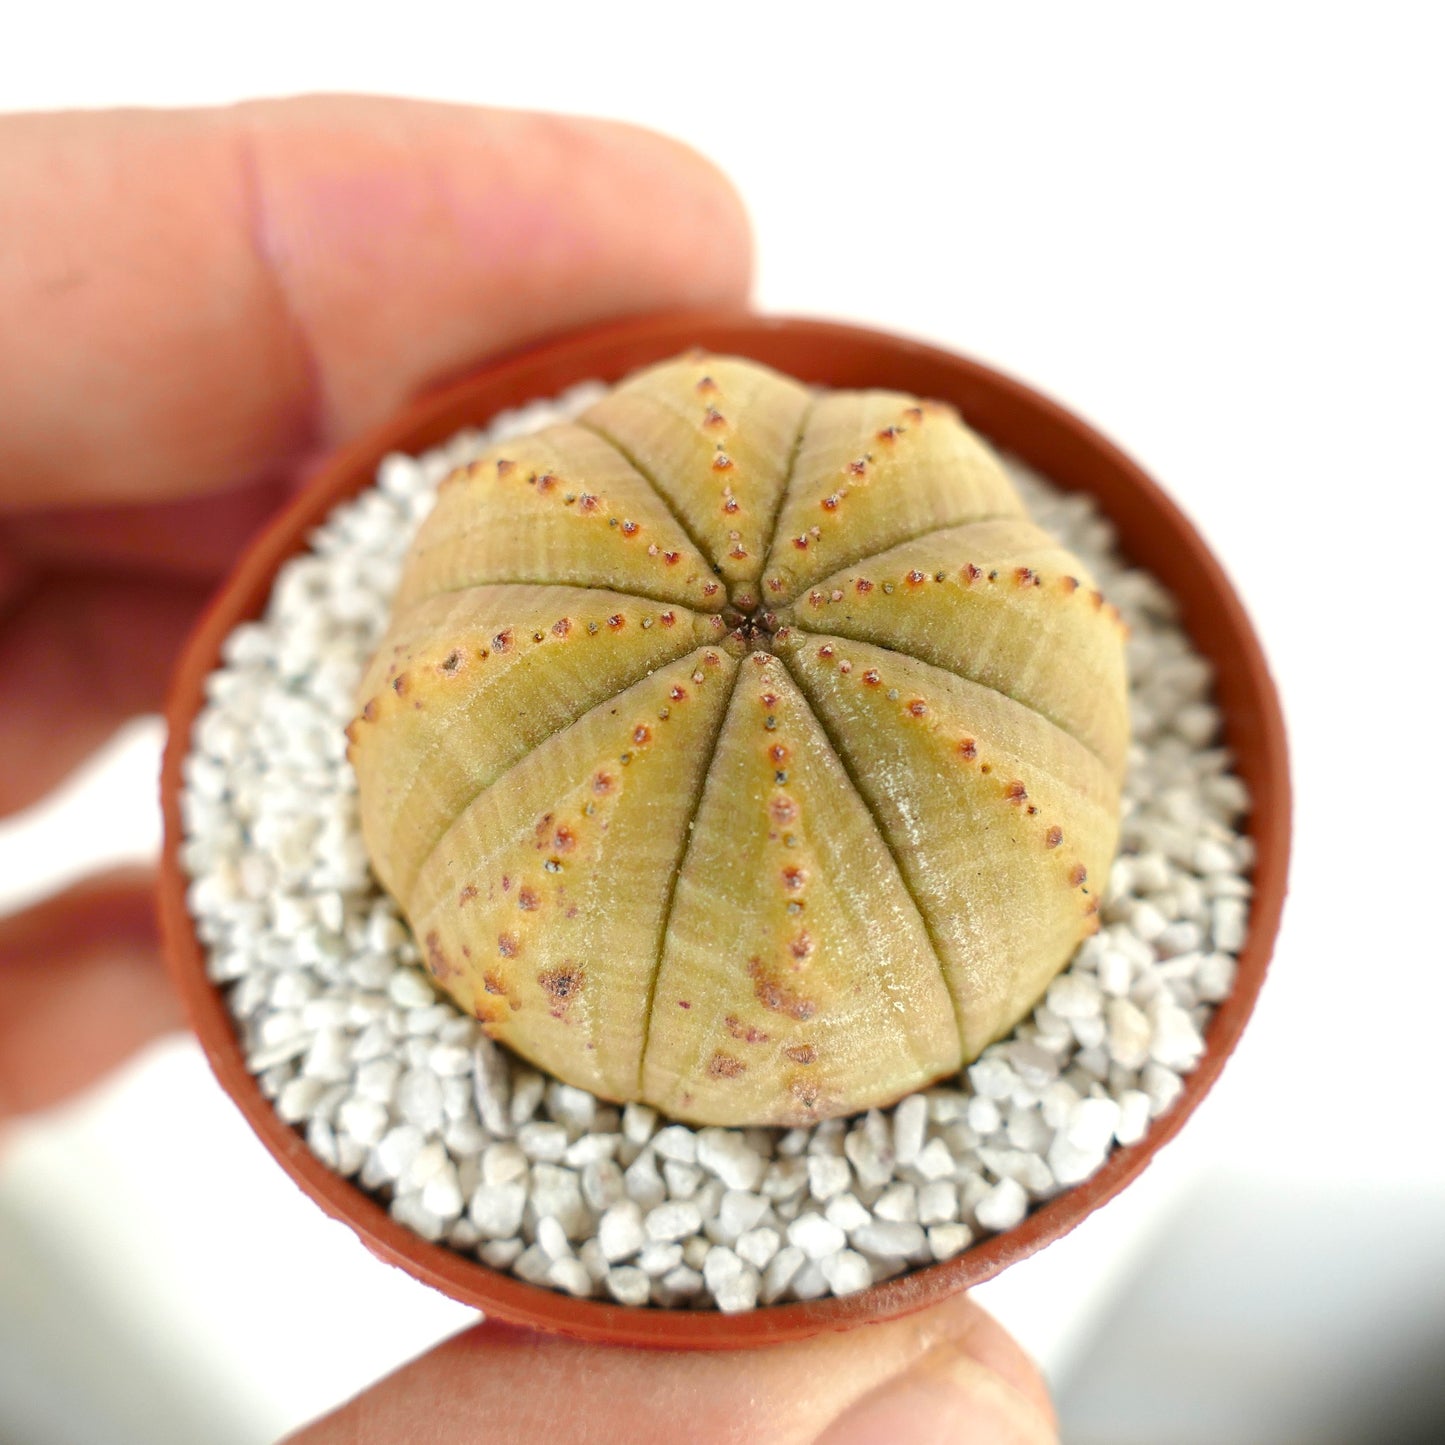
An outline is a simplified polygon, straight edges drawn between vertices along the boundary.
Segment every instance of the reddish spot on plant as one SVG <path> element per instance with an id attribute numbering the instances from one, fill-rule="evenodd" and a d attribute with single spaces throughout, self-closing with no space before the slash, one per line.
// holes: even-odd
<path id="1" fill-rule="evenodd" d="M 799 995 L 784 984 L 768 970 L 759 958 L 755 957 L 749 961 L 748 973 L 753 985 L 755 997 L 765 1008 L 788 1016 L 801 1022 L 811 1019 L 816 1013 L 816 1003 Z"/>
<path id="2" fill-rule="evenodd" d="M 583 969 L 568 964 L 559 967 L 543 971 L 537 975 L 538 985 L 559 1007 L 553 1012 L 560 1012 L 582 991 L 584 984 Z"/>
<path id="3" fill-rule="evenodd" d="M 760 1044 L 768 1041 L 769 1035 L 753 1025 L 743 1023 L 734 1015 L 729 1015 L 724 1021 L 724 1026 L 729 1034 L 734 1038 L 752 1044 Z"/>

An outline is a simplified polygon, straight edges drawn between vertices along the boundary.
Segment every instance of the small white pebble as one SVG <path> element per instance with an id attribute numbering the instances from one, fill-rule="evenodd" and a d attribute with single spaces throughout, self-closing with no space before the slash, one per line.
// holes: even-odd
<path id="1" fill-rule="evenodd" d="M 1152 1113 L 1156 1117 L 1168 1110 L 1177 1099 L 1183 1088 L 1183 1082 L 1179 1075 L 1156 1063 L 1151 1062 L 1145 1066 L 1140 1075 L 1140 1084 L 1149 1099 Z"/>
<path id="2" fill-rule="evenodd" d="M 356 1095 L 384 1105 L 391 1104 L 400 1074 L 400 1067 L 396 1060 L 391 1058 L 375 1058 L 362 1063 L 356 1070 L 354 1083 Z"/>
<path id="3" fill-rule="evenodd" d="M 1023 1186 L 1015 1180 L 1006 1178 L 993 1185 L 974 1208 L 974 1214 L 981 1226 L 994 1231 L 1002 1231 L 1012 1228 L 1021 1223 L 1027 1212 L 1028 1198 Z"/>
<path id="4" fill-rule="evenodd" d="M 665 1304 L 676 1304 L 694 1297 L 703 1291 L 703 1280 L 701 1274 L 696 1270 L 685 1265 L 680 1265 L 663 1276 L 658 1282 L 656 1288 L 659 1301 Z"/>
<path id="5" fill-rule="evenodd" d="M 1129 958 L 1123 953 L 1116 950 L 1106 950 L 1100 957 L 1097 969 L 1099 985 L 1103 992 L 1111 996 L 1118 997 L 1128 993 L 1132 981 L 1133 971 Z"/>
<path id="6" fill-rule="evenodd" d="M 1152 942 L 1160 936 L 1168 926 L 1168 921 L 1158 908 L 1150 902 L 1141 900 L 1134 903 L 1130 913 L 1130 925 L 1135 935 L 1147 942 Z"/>
<path id="7" fill-rule="evenodd" d="M 1195 971 L 1194 978 L 1196 991 L 1200 999 L 1212 1003 L 1220 1002 L 1228 997 L 1233 988 L 1237 966 L 1234 959 L 1222 953 L 1211 953 L 1202 959 Z"/>
<path id="8" fill-rule="evenodd" d="M 302 1073 L 307 1077 L 339 1082 L 349 1078 L 351 1071 L 348 1042 L 342 1030 L 338 1028 L 327 1028 L 321 1030 L 315 1035 L 302 1063 Z"/>
<path id="9" fill-rule="evenodd" d="M 1150 1117 L 1150 1100 L 1148 1095 L 1141 1090 L 1131 1089 L 1122 1092 L 1119 1096 L 1119 1120 L 1115 1129 L 1115 1138 L 1120 1145 L 1128 1145 L 1138 1142 L 1146 1133 Z"/>
<path id="10" fill-rule="evenodd" d="M 657 1126 L 657 1116 L 656 1111 L 647 1106 L 636 1103 L 627 1103 L 622 1112 L 622 1134 L 629 1142 L 640 1146 L 646 1143 L 651 1137 Z"/>
<path id="11" fill-rule="evenodd" d="M 1214 900 L 1211 910 L 1211 928 L 1214 947 L 1226 953 L 1237 953 L 1245 941 L 1247 922 L 1247 909 L 1243 900 L 1231 897 L 1219 897 Z"/>
<path id="12" fill-rule="evenodd" d="M 438 1043 L 431 1048 L 429 1055 L 429 1064 L 432 1071 L 444 1078 L 462 1076 L 470 1073 L 472 1062 L 472 1051 L 463 1045 L 450 1043 Z"/>
<path id="13" fill-rule="evenodd" d="M 1148 1060 L 1150 1051 L 1151 1031 L 1149 1019 L 1129 998 L 1110 998 L 1106 1012 L 1108 1048 L 1113 1058 L 1126 1069 L 1138 1069 Z"/>
<path id="14" fill-rule="evenodd" d="M 276 1100 L 277 1112 L 285 1122 L 294 1124 L 300 1122 L 309 1116 L 328 1087 L 326 1081 L 302 1076 L 290 1080 L 282 1089 Z"/>
<path id="15" fill-rule="evenodd" d="M 511 1081 L 507 1063 L 501 1052 L 489 1039 L 480 1038 L 475 1045 L 473 1052 L 473 1071 L 474 1095 L 482 1123 L 493 1136 L 500 1137 L 513 1133 L 510 1117 L 510 1103 Z"/>
<path id="16" fill-rule="evenodd" d="M 808 1183 L 808 1171 L 806 1161 L 800 1158 L 786 1158 L 775 1161 L 767 1167 L 760 1185 L 760 1192 L 769 1199 L 776 1202 L 785 1200 L 805 1189 Z"/>
<path id="17" fill-rule="evenodd" d="M 637 1267 L 624 1265 L 609 1270 L 605 1280 L 605 1286 L 609 1294 L 619 1303 L 631 1306 L 641 1306 L 647 1304 L 651 1290 L 651 1279 L 645 1271 Z"/>
<path id="18" fill-rule="evenodd" d="M 551 1216 L 546 1216 L 538 1220 L 536 1231 L 536 1242 L 548 1255 L 551 1259 L 555 1260 L 571 1255 L 571 1250 L 566 1233 L 557 1219 Z"/>
<path id="19" fill-rule="evenodd" d="M 825 1211 L 825 1217 L 828 1221 L 844 1231 L 849 1232 L 867 1223 L 871 1218 L 870 1213 L 852 1193 L 845 1193 L 830 1200 Z"/>
<path id="20" fill-rule="evenodd" d="M 623 1177 L 627 1194 L 645 1209 L 659 1206 L 667 1197 L 666 1186 L 658 1170 L 655 1157 L 649 1149 L 638 1156 L 626 1170 Z"/>
<path id="21" fill-rule="evenodd" d="M 928 1101 L 920 1094 L 914 1094 L 905 1098 L 896 1105 L 893 1114 L 893 1147 L 897 1165 L 905 1167 L 914 1163 L 923 1147 L 925 1141 L 928 1118 Z"/>
<path id="22" fill-rule="evenodd" d="M 386 1176 L 392 1180 L 400 1179 L 409 1168 L 426 1141 L 421 1130 L 412 1125 L 399 1125 L 389 1131 L 376 1145 L 376 1154 L 379 1165 Z"/>
<path id="23" fill-rule="evenodd" d="M 706 1127 L 696 1137 L 696 1157 L 698 1165 L 719 1178 L 728 1189 L 756 1190 L 767 1164 L 740 1132 Z"/>
<path id="24" fill-rule="evenodd" d="M 851 1172 L 847 1159 L 832 1155 L 814 1155 L 808 1157 L 807 1164 L 810 1194 L 818 1201 L 826 1202 L 847 1189 L 851 1181 Z"/>
<path id="25" fill-rule="evenodd" d="M 788 1225 L 787 1237 L 790 1244 L 802 1250 L 809 1260 L 818 1260 L 843 1248 L 847 1242 L 847 1237 L 842 1230 L 818 1213 L 810 1211 L 799 1216 Z"/>
<path id="26" fill-rule="evenodd" d="M 635 1201 L 628 1199 L 613 1205 L 603 1213 L 598 1224 L 597 1235 L 604 1257 L 610 1262 L 624 1260 L 639 1252 L 647 1242 L 647 1234 L 643 1226 L 643 1211 Z"/>
<path id="27" fill-rule="evenodd" d="M 698 1191 L 704 1177 L 701 1170 L 695 1166 L 668 1160 L 662 1166 L 662 1173 L 669 1196 L 674 1199 L 691 1199 Z"/>
<path id="28" fill-rule="evenodd" d="M 594 1096 L 581 1089 L 559 1082 L 553 1082 L 548 1086 L 546 1096 L 547 1109 L 553 1120 L 560 1124 L 574 1135 L 592 1127 L 597 1111 L 597 1102 Z"/>
<path id="29" fill-rule="evenodd" d="M 915 1167 L 920 1175 L 927 1181 L 934 1181 L 947 1178 L 953 1174 L 956 1164 L 952 1153 L 943 1138 L 934 1138 L 927 1143 L 915 1161 Z"/>
<path id="30" fill-rule="evenodd" d="M 585 1164 L 581 1170 L 581 1182 L 583 1195 L 589 1207 L 600 1213 L 624 1198 L 627 1192 L 623 1172 L 614 1160 L 604 1158 Z"/>
<path id="31" fill-rule="evenodd" d="M 398 969 L 392 976 L 387 987 L 388 996 L 400 1008 L 411 1009 L 428 1007 L 436 1002 L 436 994 L 429 982 L 417 969 Z"/>
<path id="32" fill-rule="evenodd" d="M 471 1220 L 484 1237 L 499 1239 L 514 1235 L 519 1228 L 527 1200 L 526 1190 L 519 1182 L 495 1185 L 482 1185 L 473 1193 L 468 1211 Z"/>
<path id="33" fill-rule="evenodd" d="M 959 1090 L 938 1088 L 928 1091 L 927 1096 L 930 1119 L 936 1124 L 943 1125 L 953 1123 L 965 1117 L 969 1097 Z"/>
<path id="34" fill-rule="evenodd" d="M 455 1221 L 462 1212 L 465 1202 L 455 1166 L 448 1160 L 441 1170 L 428 1180 L 421 1190 L 421 1205 L 429 1214 L 448 1222 Z"/>
<path id="35" fill-rule="evenodd" d="M 1203 1051 L 1204 1041 L 1189 1012 L 1160 997 L 1152 1001 L 1147 1011 L 1150 1028 L 1149 1056 L 1158 1064 L 1177 1071 L 1192 1068 Z"/>
<path id="36" fill-rule="evenodd" d="M 765 1268 L 760 1296 L 763 1304 L 768 1305 L 775 1303 L 788 1289 L 805 1263 L 807 1258 L 802 1249 L 793 1244 L 781 1248 Z"/>
<path id="37" fill-rule="evenodd" d="M 967 1114 L 967 1122 L 978 1134 L 987 1136 L 1002 1128 L 1002 1114 L 995 1099 L 979 1095 L 969 1099 Z"/>
<path id="38" fill-rule="evenodd" d="M 637 1264 L 651 1277 L 658 1278 L 680 1265 L 683 1258 L 683 1246 L 678 1242 L 649 1242 L 638 1255 Z"/>
<path id="39" fill-rule="evenodd" d="M 653 1147 L 657 1155 L 663 1159 L 692 1164 L 697 1158 L 697 1134 L 683 1125 L 673 1125 L 660 1130 L 653 1139 Z"/>
<path id="40" fill-rule="evenodd" d="M 387 1131 L 389 1120 L 388 1111 L 384 1106 L 368 1099 L 352 1096 L 341 1103 L 337 1111 L 337 1125 L 359 1143 L 368 1148 L 378 1144 Z"/>
<path id="41" fill-rule="evenodd" d="M 958 1212 L 958 1195 L 956 1187 L 951 1181 L 942 1179 L 926 1184 L 919 1189 L 917 1218 L 919 1223 L 928 1226 L 956 1220 Z"/>
<path id="42" fill-rule="evenodd" d="M 1191 859 L 1193 867 L 1201 874 L 1232 873 L 1235 868 L 1234 858 L 1230 850 L 1221 843 L 1211 838 L 1201 838 L 1195 844 Z"/>
<path id="43" fill-rule="evenodd" d="M 947 1223 L 933 1226 L 928 1231 L 928 1239 L 929 1249 L 935 1261 L 941 1261 L 954 1257 L 972 1244 L 973 1234 L 966 1224 Z"/>
<path id="44" fill-rule="evenodd" d="M 574 1297 L 587 1298 L 593 1291 L 593 1281 L 585 1266 L 580 1260 L 571 1255 L 552 1260 L 546 1276 L 548 1281 Z"/>
<path id="45" fill-rule="evenodd" d="M 620 1135 L 595 1133 L 584 1133 L 569 1144 L 562 1158 L 569 1167 L 580 1168 L 602 1159 L 610 1159 L 616 1154 L 621 1140 Z"/>
<path id="46" fill-rule="evenodd" d="M 769 1205 L 767 1200 L 758 1195 L 744 1191 L 730 1190 L 722 1195 L 718 1210 L 718 1222 L 724 1241 L 728 1242 L 755 1228 L 767 1213 Z"/>
<path id="47" fill-rule="evenodd" d="M 761 1280 L 757 1270 L 724 1245 L 712 1245 L 703 1260 L 702 1271 L 705 1284 L 722 1312 L 735 1313 L 753 1308 L 757 1301 Z"/>
<path id="48" fill-rule="evenodd" d="M 734 1247 L 737 1254 L 755 1268 L 761 1270 L 766 1268 L 776 1254 L 781 1243 L 781 1237 L 776 1230 L 768 1227 L 758 1227 L 747 1231 L 737 1237 Z"/>
<path id="49" fill-rule="evenodd" d="M 856 1127 L 846 1136 L 844 1145 L 847 1158 L 852 1165 L 861 1184 L 868 1186 L 882 1186 L 892 1178 L 894 1161 L 891 1155 L 891 1140 L 887 1147 L 882 1147 L 877 1139 L 863 1127 Z"/>
<path id="50" fill-rule="evenodd" d="M 566 1229 L 570 1237 L 577 1238 L 589 1227 L 590 1215 L 581 1197 L 580 1179 L 576 1171 L 545 1162 L 534 1163 L 531 1173 L 531 1201 L 533 1209 L 538 1216 L 549 1214 L 557 1217 Z"/>
<path id="51" fill-rule="evenodd" d="M 505 1141 L 490 1145 L 482 1154 L 482 1176 L 485 1183 L 492 1184 L 508 1183 L 523 1178 L 528 1172 L 528 1161 L 522 1150 L 514 1142 Z"/>
<path id="52" fill-rule="evenodd" d="M 1048 1147 L 1051 1131 L 1038 1106 L 1030 1107 L 1015 1105 L 1010 1108 L 1005 1124 L 1005 1134 L 1010 1144 L 1016 1149 L 1039 1153 Z"/>
<path id="53" fill-rule="evenodd" d="M 577 1251 L 577 1255 L 594 1284 L 601 1284 L 605 1279 L 610 1265 L 602 1253 L 601 1247 L 596 1237 L 584 1239 Z"/>
<path id="54" fill-rule="evenodd" d="M 509 1113 L 513 1127 L 518 1128 L 532 1118 L 543 1097 L 545 1082 L 541 1075 L 531 1070 L 522 1070 L 513 1074 Z"/>
<path id="55" fill-rule="evenodd" d="M 516 1238 L 511 1239 L 487 1241 L 480 1245 L 477 1252 L 480 1258 L 486 1263 L 497 1269 L 510 1269 L 524 1251 L 523 1241 Z"/>
<path id="56" fill-rule="evenodd" d="M 644 1222 L 645 1231 L 650 1239 L 661 1242 L 677 1241 L 695 1233 L 701 1228 L 701 1215 L 695 1204 L 688 1201 L 671 1201 L 659 1205 L 647 1213 Z"/>
<path id="57" fill-rule="evenodd" d="M 967 1075 L 978 1098 L 990 1100 L 1006 1099 L 1014 1093 L 1019 1083 L 1018 1077 L 1005 1059 L 990 1052 L 969 1067 Z M 982 1128 L 975 1122 L 973 1126 L 983 1132 L 992 1132 Z"/>
<path id="58" fill-rule="evenodd" d="M 553 1122 L 532 1120 L 517 1127 L 516 1141 L 522 1152 L 532 1161 L 560 1162 L 565 1154 L 568 1146 L 567 1132 L 563 1126 Z"/>
<path id="59" fill-rule="evenodd" d="M 926 1242 L 925 1230 L 915 1222 L 900 1222 L 876 1220 L 851 1232 L 850 1239 L 855 1248 L 880 1256 L 905 1258 L 924 1249 Z"/>
<path id="60" fill-rule="evenodd" d="M 417 1193 L 398 1195 L 392 1202 L 390 1211 L 394 1217 L 427 1240 L 435 1242 L 442 1238 L 446 1230 L 446 1222 L 426 1209 Z"/>
<path id="61" fill-rule="evenodd" d="M 872 1273 L 868 1260 L 862 1255 L 851 1249 L 844 1249 L 821 1260 L 821 1266 L 824 1277 L 834 1295 L 842 1297 L 863 1290 L 872 1284 Z"/>
<path id="62" fill-rule="evenodd" d="M 1051 1012 L 1063 1019 L 1069 1020 L 1096 1016 L 1099 1012 L 1101 1004 L 1099 984 L 1087 974 L 1068 972 L 1055 979 L 1049 987 L 1047 994 L 1048 1006 Z"/>
<path id="63" fill-rule="evenodd" d="M 885 1189 L 872 1206 L 872 1213 L 877 1219 L 898 1222 L 913 1222 L 917 1220 L 917 1190 L 912 1184 L 900 1181 Z"/>
<path id="64" fill-rule="evenodd" d="M 396 1106 L 402 1118 L 428 1134 L 434 1134 L 440 1131 L 443 1121 L 443 1101 L 441 1080 L 430 1068 L 414 1068 L 406 1071 L 400 1078 L 396 1093 Z"/>

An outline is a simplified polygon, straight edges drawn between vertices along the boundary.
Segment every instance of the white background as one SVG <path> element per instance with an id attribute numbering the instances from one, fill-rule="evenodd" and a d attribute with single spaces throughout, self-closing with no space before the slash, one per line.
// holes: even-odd
<path id="1" fill-rule="evenodd" d="M 1438 1077 L 1445 1025 L 1440 688 L 1443 349 L 1441 28 L 1435 6 L 893 5 L 457 5 L 27 5 L 6 19 L 0 53 L 0 107 L 206 104 L 313 89 L 349 89 L 614 115 L 672 132 L 711 154 L 739 185 L 756 222 L 760 309 L 854 319 L 938 341 L 1020 375 L 1098 424 L 1178 497 L 1232 572 L 1269 651 L 1289 716 L 1297 797 L 1293 888 L 1270 983 L 1239 1053 L 1205 1106 L 1144 1179 L 1074 1235 L 980 1291 L 1048 1368 L 1073 1442 L 1373 1439 L 1349 1413 L 1443 1329 L 1429 1281 L 1445 1278 L 1445 1171 Z M 457 1326 L 466 1313 L 377 1264 L 293 1190 L 220 1095 L 189 1042 L 161 1044 L 89 1099 L 13 1131 L 0 1158 L 0 1437 L 29 1441 L 266 1441 Z M 149 728 L 54 812 L 0 831 L 0 890 L 17 900 L 101 857 L 152 847 L 157 730 Z"/>

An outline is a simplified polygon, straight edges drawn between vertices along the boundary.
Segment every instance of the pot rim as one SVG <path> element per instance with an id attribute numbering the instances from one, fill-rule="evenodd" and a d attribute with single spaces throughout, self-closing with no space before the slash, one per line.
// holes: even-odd
<path id="1" fill-rule="evenodd" d="M 174 985 L 216 1078 L 293 1181 L 332 1217 L 347 1225 L 372 1254 L 460 1302 L 514 1324 L 599 1342 L 673 1348 L 740 1349 L 903 1316 L 982 1282 L 1065 1234 L 1131 1182 L 1176 1133 L 1211 1088 L 1249 1019 L 1265 976 L 1287 890 L 1292 794 L 1279 698 L 1258 640 L 1223 569 L 1177 506 L 1133 461 L 1084 421 L 1029 387 L 982 364 L 913 340 L 828 320 L 711 311 L 668 313 L 614 322 L 519 350 L 421 398 L 336 452 L 248 548 L 198 621 L 177 666 L 166 703 L 167 740 L 160 777 L 164 832 L 158 898 L 164 953 Z M 309 534 L 336 505 L 374 483 L 377 464 L 389 451 L 423 451 L 468 425 L 592 378 L 613 382 L 630 370 L 691 348 L 746 355 L 806 380 L 836 387 L 884 386 L 950 401 L 994 445 L 1015 454 L 1061 489 L 1091 492 L 1116 529 L 1121 550 L 1174 594 L 1191 641 L 1212 663 L 1225 737 L 1253 803 L 1245 826 L 1256 847 L 1249 926 L 1233 989 L 1209 1020 L 1204 1053 L 1172 1107 L 1133 1145 L 1117 1147 L 1093 1176 L 1034 1209 L 1016 1228 L 989 1237 L 950 1260 L 926 1266 L 847 1297 L 770 1306 L 739 1313 L 627 1306 L 573 1297 L 534 1285 L 412 1233 L 374 1198 L 315 1158 L 297 1128 L 283 1122 L 249 1071 L 221 989 L 211 983 L 185 900 L 189 881 L 180 863 L 182 770 L 210 672 L 231 629 L 262 612 L 280 564 L 306 547 Z"/>

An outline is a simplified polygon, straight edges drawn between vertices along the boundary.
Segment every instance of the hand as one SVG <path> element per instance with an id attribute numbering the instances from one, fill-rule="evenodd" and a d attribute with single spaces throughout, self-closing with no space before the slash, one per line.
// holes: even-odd
<path id="1" fill-rule="evenodd" d="M 314 98 L 213 111 L 0 117 L 0 642 L 0 812 L 39 800 L 131 714 L 156 711 L 181 639 L 244 540 L 323 454 L 428 386 L 528 341 L 624 313 L 743 302 L 751 263 L 747 225 L 728 183 L 686 148 L 625 126 L 545 116 L 353 98 Z M 584 1346 L 487 1323 L 463 1333 L 296 1437 L 297 1441 L 663 1441 L 892 1442 L 1053 1440 L 1052 1411 L 1035 1366 L 983 1311 L 964 1298 L 904 1320 L 794 1345 L 732 1354 L 677 1354 Z M 0 924 L 0 1117 L 43 1107 L 82 1087 L 180 1017 L 157 963 L 149 874 L 132 870 L 92 880 Z"/>

